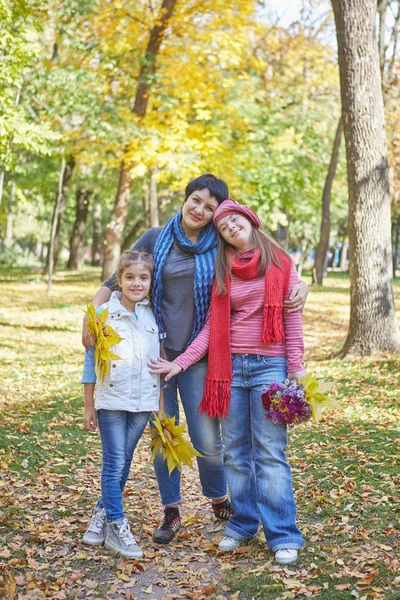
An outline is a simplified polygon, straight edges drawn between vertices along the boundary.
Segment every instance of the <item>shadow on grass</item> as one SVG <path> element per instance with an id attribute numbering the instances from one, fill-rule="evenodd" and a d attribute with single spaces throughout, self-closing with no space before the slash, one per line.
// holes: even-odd
<path id="1" fill-rule="evenodd" d="M 42 325 L 28 325 L 21 323 L 16 323 L 4 322 L 0 321 L 0 326 L 10 327 L 18 329 L 23 329 L 37 331 L 47 331 L 52 332 L 50 331 L 61 332 L 67 332 L 76 333 L 78 329 L 67 327 L 50 326 Z"/>

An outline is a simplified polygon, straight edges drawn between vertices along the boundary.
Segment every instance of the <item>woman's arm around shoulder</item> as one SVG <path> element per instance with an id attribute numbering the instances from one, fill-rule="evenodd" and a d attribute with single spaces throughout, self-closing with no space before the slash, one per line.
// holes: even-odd
<path id="1" fill-rule="evenodd" d="M 308 284 L 301 280 L 293 287 L 290 296 L 288 299 L 284 301 L 284 307 L 291 313 L 299 311 L 303 311 L 306 301 L 308 295 L 309 289 Z"/>

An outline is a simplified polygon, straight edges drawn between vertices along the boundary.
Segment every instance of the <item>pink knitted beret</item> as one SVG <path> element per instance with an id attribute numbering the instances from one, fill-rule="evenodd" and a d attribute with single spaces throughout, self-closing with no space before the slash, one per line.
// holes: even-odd
<path id="1" fill-rule="evenodd" d="M 254 224 L 257 229 L 261 227 L 261 222 L 256 212 L 247 206 L 240 204 L 234 200 L 229 198 L 223 201 L 218 207 L 214 213 L 213 218 L 214 225 L 216 226 L 219 221 L 223 218 L 228 216 L 232 214 L 239 214 L 243 215 L 247 218 Z"/>

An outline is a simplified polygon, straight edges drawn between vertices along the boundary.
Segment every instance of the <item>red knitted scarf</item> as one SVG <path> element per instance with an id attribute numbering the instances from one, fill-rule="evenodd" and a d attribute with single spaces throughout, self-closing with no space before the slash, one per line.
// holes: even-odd
<path id="1" fill-rule="evenodd" d="M 230 391 L 232 375 L 232 367 L 230 333 L 230 295 L 231 275 L 227 272 L 225 276 L 226 293 L 222 295 L 217 294 L 215 280 L 212 289 L 208 367 L 203 397 L 199 407 L 199 412 L 204 412 L 212 418 L 219 417 L 226 417 L 229 411 L 230 401 Z M 283 341 L 285 336 L 282 317 L 283 303 L 289 284 L 291 268 L 291 262 L 285 255 L 279 252 L 279 259 L 281 268 L 272 263 L 270 270 L 265 269 L 265 298 L 262 329 L 262 343 L 267 344 Z M 235 275 L 244 280 L 249 280 L 257 278 L 260 260 L 260 249 L 256 249 L 254 255 L 249 263 L 243 265 L 236 254 L 232 262 L 232 271 Z"/>

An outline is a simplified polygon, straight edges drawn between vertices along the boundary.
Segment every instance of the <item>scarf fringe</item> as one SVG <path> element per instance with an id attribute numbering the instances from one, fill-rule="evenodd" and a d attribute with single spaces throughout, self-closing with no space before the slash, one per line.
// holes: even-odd
<path id="1" fill-rule="evenodd" d="M 219 417 L 224 418 L 228 415 L 230 404 L 230 380 L 218 380 L 207 377 L 206 380 L 203 397 L 198 409 L 198 412 L 202 413 L 204 412 L 211 418 Z"/>
<path id="2" fill-rule="evenodd" d="M 282 319 L 282 306 L 275 306 L 264 306 L 262 330 L 262 340 L 264 344 L 268 344 L 283 341 L 285 337 Z"/>

